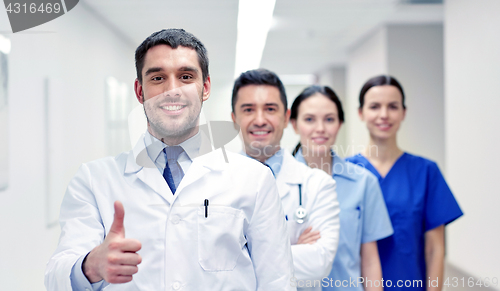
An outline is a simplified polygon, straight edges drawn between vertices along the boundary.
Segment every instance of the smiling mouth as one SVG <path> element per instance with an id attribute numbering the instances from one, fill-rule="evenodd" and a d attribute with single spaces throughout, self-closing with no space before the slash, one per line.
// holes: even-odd
<path id="1" fill-rule="evenodd" d="M 165 114 L 175 116 L 182 114 L 183 111 L 184 113 L 184 108 L 188 106 L 187 105 L 177 104 L 172 104 L 168 105 L 164 105 L 159 107 Z"/>
<path id="2" fill-rule="evenodd" d="M 315 143 L 320 144 L 325 143 L 328 139 L 324 137 L 320 137 L 316 138 L 312 138 L 312 139 Z"/>
<path id="3" fill-rule="evenodd" d="M 388 124 L 380 124 L 376 126 L 378 127 L 378 128 L 382 130 L 386 130 L 390 128 L 392 126 Z"/>
<path id="4" fill-rule="evenodd" d="M 251 134 L 255 136 L 263 136 L 268 134 L 272 132 L 270 131 L 261 130 L 257 131 L 250 131 Z"/>
<path id="5" fill-rule="evenodd" d="M 187 106 L 183 105 L 167 105 L 165 106 L 161 106 L 160 108 L 167 111 L 178 111 Z"/>

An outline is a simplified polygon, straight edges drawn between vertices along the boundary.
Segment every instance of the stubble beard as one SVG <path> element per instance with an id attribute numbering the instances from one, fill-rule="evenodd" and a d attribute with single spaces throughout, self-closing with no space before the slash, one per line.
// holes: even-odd
<path id="1" fill-rule="evenodd" d="M 198 110 L 194 108 L 192 102 L 186 104 L 189 110 L 188 116 L 184 118 L 184 123 L 182 119 L 175 120 L 177 124 L 174 125 L 167 121 L 161 118 L 161 109 L 153 102 L 145 102 L 143 97 L 143 106 L 145 115 L 150 129 L 150 133 L 158 139 L 164 141 L 170 141 L 169 144 L 180 143 L 192 136 L 196 133 L 203 102 L 202 103 L 203 89 L 200 98 L 201 103 Z"/>

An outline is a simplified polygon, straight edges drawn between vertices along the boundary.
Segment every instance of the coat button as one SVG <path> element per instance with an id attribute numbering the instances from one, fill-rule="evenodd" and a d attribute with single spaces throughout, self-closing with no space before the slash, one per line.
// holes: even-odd
<path id="1" fill-rule="evenodd" d="M 172 286 L 174 290 L 178 290 L 181 286 L 182 285 L 178 282 L 174 282 Z"/>
<path id="2" fill-rule="evenodd" d="M 171 222 L 174 224 L 178 224 L 180 222 L 180 218 L 178 216 L 174 216 L 173 218 L 172 216 Z"/>

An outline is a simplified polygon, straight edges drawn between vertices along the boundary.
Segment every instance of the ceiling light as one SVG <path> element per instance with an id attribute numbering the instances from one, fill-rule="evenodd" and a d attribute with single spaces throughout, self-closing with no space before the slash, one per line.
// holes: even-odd
<path id="1" fill-rule="evenodd" d="M 1 35 L 0 36 L 0 52 L 1 52 L 5 54 L 9 54 L 11 50 L 11 43 L 10 39 L 7 38 Z"/>
<path id="2" fill-rule="evenodd" d="M 236 57 L 235 64 L 235 77 L 248 70 L 259 68 L 267 37 L 268 32 L 272 24 L 272 18 L 276 0 L 239 0 L 239 5 L 237 29 Z"/>

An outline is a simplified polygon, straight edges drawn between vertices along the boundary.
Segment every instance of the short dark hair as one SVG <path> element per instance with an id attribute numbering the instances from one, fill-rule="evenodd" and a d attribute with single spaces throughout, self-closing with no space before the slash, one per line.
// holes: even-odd
<path id="1" fill-rule="evenodd" d="M 284 106 L 286 113 L 287 107 L 287 101 L 285 89 L 283 84 L 277 75 L 273 72 L 266 69 L 260 69 L 250 70 L 243 73 L 236 79 L 233 87 L 232 96 L 232 112 L 235 113 L 235 107 L 237 100 L 237 94 L 240 89 L 245 86 L 250 85 L 269 85 L 278 88 L 280 94 L 280 98 Z"/>
<path id="2" fill-rule="evenodd" d="M 179 46 L 187 47 L 193 49 L 197 52 L 199 64 L 202 71 L 203 81 L 205 82 L 209 75 L 209 68 L 208 70 L 209 63 L 207 51 L 203 43 L 190 33 L 185 31 L 184 29 L 177 29 L 173 28 L 171 29 L 165 29 L 153 33 L 140 44 L 136 50 L 135 55 L 135 60 L 137 76 L 140 83 L 142 83 L 142 70 L 144 66 L 145 57 L 148 50 L 154 46 L 164 44 L 169 46 L 174 49 L 175 49 Z"/>
<path id="3" fill-rule="evenodd" d="M 389 75 L 380 75 L 369 79 L 363 86 L 360 92 L 359 99 L 359 109 L 361 109 L 364 105 L 365 93 L 366 95 L 367 91 L 373 87 L 378 86 L 388 85 L 395 86 L 400 92 L 402 96 L 402 105 L 403 109 L 406 109 L 405 102 L 405 97 L 403 89 L 400 83 L 393 77 Z"/>
<path id="4" fill-rule="evenodd" d="M 297 96 L 292 104 L 291 108 L 291 112 L 290 119 L 296 120 L 298 116 L 299 108 L 300 104 L 305 100 L 315 94 L 319 93 L 326 97 L 330 100 L 336 105 L 338 112 L 338 117 L 341 122 L 344 122 L 344 113 L 341 102 L 339 98 L 333 90 L 327 86 L 323 86 L 313 85 L 306 88 Z"/>
<path id="5" fill-rule="evenodd" d="M 291 108 L 291 112 L 290 119 L 293 120 L 297 120 L 299 111 L 299 107 L 302 102 L 317 93 L 321 94 L 330 100 L 336 105 L 338 112 L 338 118 L 340 122 L 344 123 L 344 113 L 341 102 L 337 95 L 330 87 L 326 86 L 313 85 L 306 88 L 297 96 L 292 104 Z M 301 143 L 299 142 L 291 154 L 295 156 L 298 151 L 301 147 Z"/>

